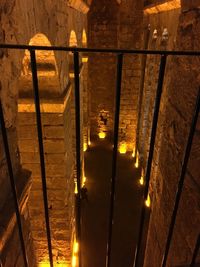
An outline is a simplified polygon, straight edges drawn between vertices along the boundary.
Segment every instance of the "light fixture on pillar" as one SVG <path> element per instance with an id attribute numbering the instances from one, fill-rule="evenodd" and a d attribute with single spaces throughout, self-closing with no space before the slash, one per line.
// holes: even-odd
<path id="1" fill-rule="evenodd" d="M 74 192 L 75 194 L 79 194 L 78 193 L 77 181 L 75 181 L 75 185 Z"/>
<path id="2" fill-rule="evenodd" d="M 140 180 L 139 181 L 140 185 L 144 185 L 144 172 L 143 168 L 142 168 Z"/>
<path id="3" fill-rule="evenodd" d="M 106 133 L 104 132 L 100 132 L 98 135 L 100 139 L 105 139 L 106 135 Z"/>
<path id="4" fill-rule="evenodd" d="M 139 154 L 137 150 L 136 155 L 135 168 L 138 168 L 139 166 Z"/>
<path id="5" fill-rule="evenodd" d="M 87 143 L 84 143 L 83 150 L 85 152 L 86 152 L 88 147 Z"/>
<path id="6" fill-rule="evenodd" d="M 145 203 L 146 207 L 148 207 L 148 209 L 151 205 L 151 202 L 149 194 L 148 193 L 147 200 L 146 198 Z"/>
<path id="7" fill-rule="evenodd" d="M 82 179 L 82 187 L 86 185 L 85 184 L 87 179 L 85 176 L 85 174 Z"/>
<path id="8" fill-rule="evenodd" d="M 127 152 L 127 148 L 126 143 L 121 143 L 119 149 L 120 154 L 125 154 Z"/>
<path id="9" fill-rule="evenodd" d="M 135 155 L 135 147 L 133 149 L 132 156 L 134 159 Z"/>
<path id="10" fill-rule="evenodd" d="M 73 247 L 72 260 L 72 267 L 77 267 L 78 265 L 78 256 L 79 248 L 79 244 L 76 240 L 76 238 L 75 238 L 73 243 Z"/>

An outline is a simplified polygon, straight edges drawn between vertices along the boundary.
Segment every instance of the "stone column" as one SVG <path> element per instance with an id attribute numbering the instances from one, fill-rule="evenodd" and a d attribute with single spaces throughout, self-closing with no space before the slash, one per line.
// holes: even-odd
<path id="1" fill-rule="evenodd" d="M 113 124 L 115 91 L 116 61 L 114 55 L 108 54 L 96 53 L 98 54 L 89 54 L 88 67 L 88 87 L 90 94 L 91 116 L 90 120 L 91 126 L 91 135 L 95 135 L 102 131 L 106 134 L 113 131 Z M 94 0 L 91 6 L 89 14 L 88 23 L 88 31 L 89 35 L 88 42 L 88 46 L 94 48 L 117 48 L 117 33 L 118 5 L 115 0 L 106 1 L 108 0 Z"/>
<path id="2" fill-rule="evenodd" d="M 123 74 L 122 87 L 121 107 L 120 120 L 120 134 L 119 145 L 125 146 L 129 150 L 133 150 L 135 143 L 136 134 L 137 116 L 137 110 L 139 90 L 140 85 L 141 65 L 141 59 L 139 56 L 125 55 L 124 58 Z M 138 49 L 142 47 L 142 36 L 143 28 L 142 30 L 143 14 L 143 1 L 139 1 L 127 0 L 129 1 L 122 0 L 120 6 L 119 24 L 118 31 L 118 47 L 122 49 Z"/>

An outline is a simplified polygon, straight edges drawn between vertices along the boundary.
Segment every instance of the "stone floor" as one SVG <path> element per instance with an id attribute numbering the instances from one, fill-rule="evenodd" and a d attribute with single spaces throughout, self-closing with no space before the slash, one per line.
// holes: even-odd
<path id="1" fill-rule="evenodd" d="M 86 153 L 85 151 L 85 171 L 87 179 L 86 184 L 88 191 L 88 202 L 84 202 L 82 208 L 82 260 L 83 262 L 82 267 L 104 267 L 106 260 L 106 248 L 108 223 L 109 205 L 109 195 L 111 175 L 112 147 L 106 140 L 100 140 L 92 144 L 92 145 Z M 119 155 L 118 160 L 116 194 L 114 223 L 112 249 L 111 266 L 114 267 L 132 267 L 135 250 L 138 228 L 140 208 L 141 206 L 141 188 L 138 182 L 139 180 L 139 170 L 134 168 L 133 159 L 130 154 Z"/>

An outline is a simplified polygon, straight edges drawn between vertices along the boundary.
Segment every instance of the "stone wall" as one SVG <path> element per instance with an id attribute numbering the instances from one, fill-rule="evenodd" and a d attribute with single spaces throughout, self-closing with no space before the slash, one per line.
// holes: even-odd
<path id="1" fill-rule="evenodd" d="M 143 92 L 141 110 L 141 115 L 139 129 L 139 150 L 143 163 L 144 169 L 147 162 L 149 149 L 151 132 L 153 115 L 158 80 L 160 61 L 160 56 L 148 55 L 146 59 L 146 66 L 145 71 Z M 177 28 L 180 11 L 180 9 L 175 9 L 175 10 L 164 12 L 157 14 L 150 15 L 145 17 L 144 24 L 144 29 L 147 29 L 149 27 L 148 49 L 157 50 L 173 50 L 175 45 L 177 32 Z M 168 36 L 163 36 L 164 29 L 167 29 Z M 165 80 L 169 77 L 165 74 Z M 169 56 L 168 61 L 172 60 Z M 166 72 L 167 75 L 167 69 Z M 159 133 L 156 134 L 159 135 Z"/>
<path id="2" fill-rule="evenodd" d="M 74 213 L 73 196 L 74 198 L 74 160 L 73 145 L 74 135 L 72 103 L 73 100 L 71 92 L 72 88 L 69 87 L 67 94 L 59 100 L 41 100 L 42 119 L 44 144 L 45 162 L 48 196 L 48 201 L 53 252 L 54 259 L 58 262 L 69 262 L 71 253 L 71 237 L 73 225 Z M 35 113 L 27 110 L 21 110 L 21 105 L 25 105 L 26 99 L 20 99 L 19 103 L 18 126 L 18 139 L 21 161 L 24 168 L 31 170 L 32 174 L 32 187 L 28 204 L 30 213 L 31 223 L 31 228 L 38 262 L 44 262 L 48 261 L 47 244 L 45 226 L 45 218 L 43 206 L 43 198 L 39 156 Z M 28 101 L 33 105 L 33 100 Z"/>
<path id="3" fill-rule="evenodd" d="M 143 1 L 136 2 L 131 0 L 129 1 L 122 1 L 118 5 L 116 1 L 96 1 L 93 1 L 90 11 L 88 23 L 89 27 L 89 46 L 95 48 L 112 48 L 135 49 L 141 46 L 142 35 L 143 5 Z M 88 71 L 89 75 L 89 85 L 91 105 L 91 130 L 93 136 L 100 132 L 113 133 L 113 126 L 115 103 L 116 73 L 116 55 L 104 54 L 97 54 L 93 55 L 89 55 Z M 128 150 L 132 150 L 134 146 L 137 120 L 137 108 L 140 80 L 140 57 L 127 55 L 124 59 L 122 89 L 119 136 L 120 138 L 120 144 L 124 144 Z"/>
<path id="4" fill-rule="evenodd" d="M 120 116 L 119 137 L 119 145 L 126 145 L 127 150 L 131 151 L 135 149 L 136 133 L 137 118 L 138 104 L 138 99 L 140 86 L 141 66 L 141 57 L 137 55 L 135 56 L 129 54 L 124 56 L 124 60 L 122 80 L 121 108 Z M 125 1 L 122 0 L 120 6 L 119 18 L 118 35 L 118 48 L 125 49 L 138 49 L 142 47 L 143 17 L 143 1 L 131 1 L 133 0 Z"/>
<path id="5" fill-rule="evenodd" d="M 90 96 L 91 106 L 90 120 L 91 130 L 91 134 L 94 135 L 98 134 L 99 132 L 103 132 L 107 133 L 112 132 L 113 128 L 114 104 L 115 87 L 116 67 L 116 60 L 114 55 L 109 54 L 100 54 L 89 54 L 88 65 L 88 88 Z M 104 1 L 94 0 L 91 6 L 88 18 L 88 46 L 95 48 L 110 48 L 117 47 L 117 37 L 118 15 L 118 6 L 115 0 L 110 1 L 102 0 Z"/>
<path id="6" fill-rule="evenodd" d="M 151 178 L 150 193 L 152 202 L 151 211 L 151 215 L 149 227 L 145 260 L 145 266 L 160 266 L 163 257 L 169 225 L 173 208 L 177 186 L 182 164 L 193 112 L 200 81 L 199 80 L 199 58 L 183 57 L 175 57 L 170 60 L 170 56 L 166 73 L 166 78 L 161 106 L 156 145 L 156 149 L 154 157 L 154 166 Z M 193 142 L 192 149 L 185 179 L 184 187 L 179 208 L 172 242 L 168 259 L 167 266 L 178 266 L 189 265 L 191 261 L 194 248 L 199 231 L 200 218 L 199 201 L 200 191 L 199 183 L 200 174 L 198 166 L 200 157 L 199 150 L 199 120 Z M 195 9 L 193 5 L 182 13 L 179 18 L 177 35 L 175 49 L 180 50 L 199 50 L 199 34 L 200 16 L 199 9 Z M 199 256 L 196 262 L 200 262 Z"/>

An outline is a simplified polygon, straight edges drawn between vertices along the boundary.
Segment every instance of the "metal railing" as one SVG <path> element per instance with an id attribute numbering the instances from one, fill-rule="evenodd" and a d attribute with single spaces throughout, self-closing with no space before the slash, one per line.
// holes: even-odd
<path id="1" fill-rule="evenodd" d="M 80 153 L 81 149 L 80 116 L 80 101 L 79 60 L 79 53 L 111 53 L 117 55 L 117 70 L 116 93 L 116 101 L 114 127 L 114 142 L 112 164 L 112 174 L 110 196 L 110 207 L 108 233 L 106 263 L 106 267 L 111 267 L 111 261 L 112 238 L 113 226 L 114 208 L 115 194 L 117 155 L 119 126 L 120 108 L 121 85 L 122 79 L 123 57 L 125 54 L 136 55 L 161 55 L 159 75 L 153 117 L 149 154 L 147 164 L 145 179 L 145 186 L 143 194 L 143 203 L 140 220 L 138 239 L 134 263 L 134 267 L 139 267 L 139 261 L 144 231 L 144 223 L 147 210 L 145 206 L 145 202 L 148 196 L 150 179 L 153 157 L 158 119 L 166 66 L 167 58 L 169 55 L 176 56 L 200 56 L 200 51 L 165 51 L 143 50 L 95 49 L 84 48 L 62 47 L 53 46 L 49 47 L 41 46 L 36 46 L 1 44 L 0 48 L 29 50 L 30 54 L 34 94 L 36 113 L 39 148 L 43 196 L 45 213 L 46 229 L 50 266 L 53 267 L 53 260 L 49 219 L 48 204 L 46 182 L 46 174 L 44 156 L 42 127 L 41 120 L 40 102 L 35 51 L 38 50 L 70 51 L 74 53 L 74 64 L 75 106 L 76 134 L 76 159 L 77 181 L 77 196 L 76 200 L 77 206 L 76 219 L 77 241 L 81 243 L 81 157 Z M 199 90 L 190 131 L 186 148 L 185 155 L 174 206 L 168 233 L 163 261 L 161 266 L 165 267 L 167 260 L 170 247 L 181 195 L 183 190 L 183 186 L 185 178 L 186 170 L 190 153 L 200 107 L 200 90 Z M 1 99 L 0 102 L 0 122 L 2 133 L 10 180 L 15 206 L 15 210 L 24 263 L 25 267 L 29 267 L 25 246 L 18 202 L 10 154 Z M 198 236 L 190 267 L 195 266 L 195 264 L 200 245 L 200 237 Z M 81 247 L 79 250 L 79 267 L 81 267 Z"/>

